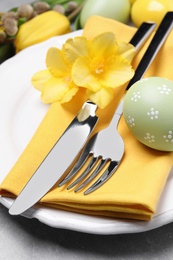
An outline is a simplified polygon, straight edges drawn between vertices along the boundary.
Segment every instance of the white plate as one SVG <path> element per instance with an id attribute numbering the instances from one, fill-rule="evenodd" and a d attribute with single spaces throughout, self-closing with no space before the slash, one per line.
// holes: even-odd
<path id="1" fill-rule="evenodd" d="M 47 112 L 48 106 L 42 104 L 39 97 L 40 94 L 32 87 L 30 81 L 33 74 L 38 71 L 45 68 L 45 58 L 48 48 L 53 46 L 61 48 L 62 43 L 69 37 L 73 37 L 77 35 L 81 35 L 81 31 L 77 31 L 66 35 L 52 38 L 40 44 L 28 48 L 22 51 L 14 57 L 3 63 L 0 67 L 0 129 L 1 133 L 0 138 L 0 182 L 3 180 L 20 155 L 27 144 L 46 113 Z M 62 228 L 95 234 L 116 234 L 142 232 L 156 228 L 169 223 L 173 221 L 173 205 L 172 201 L 173 195 L 173 171 L 172 169 L 159 203 L 157 211 L 152 220 L 148 222 L 142 221 L 131 221 L 112 219 L 101 217 L 94 217 L 65 211 L 46 208 L 31 208 L 22 215 L 28 218 L 36 218 L 40 221 L 50 226 L 57 228 Z M 9 208 L 13 201 L 11 198 L 0 197 L 0 201 L 5 207 Z"/>

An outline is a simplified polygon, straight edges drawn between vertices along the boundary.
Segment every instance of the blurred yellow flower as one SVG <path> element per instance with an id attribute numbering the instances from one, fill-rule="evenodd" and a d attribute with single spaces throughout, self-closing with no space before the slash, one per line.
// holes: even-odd
<path id="1" fill-rule="evenodd" d="M 32 79 L 32 82 L 35 88 L 42 92 L 41 99 L 46 103 L 50 103 L 56 101 L 58 101 L 62 103 L 70 101 L 80 88 L 85 88 L 89 99 L 98 105 L 98 107 L 103 108 L 107 106 L 114 97 L 114 88 L 122 85 L 131 79 L 134 75 L 134 71 L 131 66 L 131 61 L 134 55 L 134 47 L 129 44 L 117 42 L 114 34 L 110 32 L 106 32 L 96 37 L 91 41 L 82 36 L 76 37 L 73 39 L 68 39 L 62 47 L 62 51 L 56 48 L 50 48 L 47 53 L 46 62 L 47 70 L 41 71 L 35 74 Z"/>

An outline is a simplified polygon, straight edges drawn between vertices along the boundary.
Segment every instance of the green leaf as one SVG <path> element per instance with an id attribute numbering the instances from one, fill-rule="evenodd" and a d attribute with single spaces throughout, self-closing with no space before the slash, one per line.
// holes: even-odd
<path id="1" fill-rule="evenodd" d="M 19 27 L 27 21 L 28 20 L 24 17 L 22 17 L 18 19 L 18 27 Z"/>
<path id="2" fill-rule="evenodd" d="M 0 47 L 0 64 L 9 58 L 15 55 L 15 50 L 14 46 L 12 42 L 8 42 L 8 43 L 1 44 Z"/>
<path id="3" fill-rule="evenodd" d="M 74 22 L 74 30 L 77 30 L 82 29 L 82 28 L 80 24 L 80 13 L 76 18 Z"/>

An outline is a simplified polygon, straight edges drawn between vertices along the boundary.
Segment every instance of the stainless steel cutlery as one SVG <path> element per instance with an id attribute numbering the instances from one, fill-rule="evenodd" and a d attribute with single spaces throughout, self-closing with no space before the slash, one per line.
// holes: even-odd
<path id="1" fill-rule="evenodd" d="M 81 121 L 80 112 L 72 122 L 51 150 L 33 175 L 29 181 L 23 189 L 10 208 L 9 213 L 14 215 L 19 214 L 23 212 L 32 206 L 48 192 L 51 187 L 59 180 L 62 175 L 73 161 L 84 146 L 92 131 L 98 119 L 95 113 L 97 107 L 93 102 L 87 101 L 84 105 L 82 109 L 87 109 L 88 113 L 88 117 Z M 139 79 L 143 74 L 150 63 L 156 54 L 152 54 L 158 51 L 166 38 L 172 27 L 173 13 L 169 12 L 164 18 L 155 35 L 144 57 L 147 61 L 143 61 L 136 71 L 135 76 L 135 81 Z M 110 164 L 107 169 L 106 179 L 108 179 L 116 168 L 119 163 L 120 160 L 109 155 L 108 158 L 111 163 Z M 140 40 L 135 42 L 135 46 L 139 47 L 142 43 L 141 40 L 143 37 Z M 104 160 L 103 165 L 107 160 L 107 156 L 104 156 Z M 114 149 L 119 149 L 117 144 Z M 122 114 L 118 112 L 118 118 Z M 102 151 L 98 153 L 102 156 Z M 130 84 L 132 84 L 134 79 L 133 78 Z M 93 142 L 92 146 L 95 147 L 94 142 Z M 139 77 L 138 78 L 137 73 L 139 73 Z M 99 185 L 97 183 L 96 189 Z M 95 135 L 98 137 L 100 134 Z M 140 42 L 140 45 L 136 44 Z M 121 153 L 122 158 L 123 153 Z M 95 143 L 97 143 L 97 139 Z M 89 152 L 90 150 L 86 151 Z"/>
<path id="2" fill-rule="evenodd" d="M 70 181 L 75 174 L 80 170 L 83 165 L 86 165 L 86 167 L 80 176 L 73 181 L 68 187 L 67 189 L 70 189 L 78 185 L 75 189 L 75 193 L 76 192 L 86 187 L 86 185 L 92 181 L 104 168 L 104 170 L 101 176 L 84 192 L 85 195 L 91 193 L 105 183 L 115 172 L 122 160 L 124 152 L 124 143 L 117 129 L 120 118 L 123 112 L 123 101 L 121 101 L 109 126 L 105 129 L 94 135 L 88 142 L 82 152 L 81 156 L 71 170 L 66 176 L 59 184 L 59 187 Z M 173 15 L 172 13 L 168 13 L 163 20 L 160 26 L 156 32 L 150 44 L 137 68 L 134 76 L 129 83 L 126 89 L 128 90 L 135 82 L 141 78 L 157 54 L 164 42 L 172 28 Z M 90 156 L 92 158 L 87 165 L 86 162 Z M 85 177 L 89 175 L 86 179 Z"/>

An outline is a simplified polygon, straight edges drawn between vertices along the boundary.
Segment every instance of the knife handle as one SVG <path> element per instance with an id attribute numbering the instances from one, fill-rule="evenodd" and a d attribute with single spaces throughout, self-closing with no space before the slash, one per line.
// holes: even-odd
<path id="1" fill-rule="evenodd" d="M 165 40 L 172 28 L 173 24 L 173 12 L 168 12 L 164 17 L 157 30 L 151 42 L 144 55 L 137 68 L 134 76 L 130 81 L 126 89 L 127 90 L 137 81 L 141 78 L 146 71 L 148 67 L 151 63 L 155 57 L 161 47 L 165 41 Z"/>
<path id="2" fill-rule="evenodd" d="M 156 24 L 155 23 L 147 22 L 143 22 L 138 29 L 134 35 L 131 39 L 129 43 L 133 45 L 135 48 L 135 55 L 143 45 L 147 39 L 151 34 L 156 26 Z"/>

